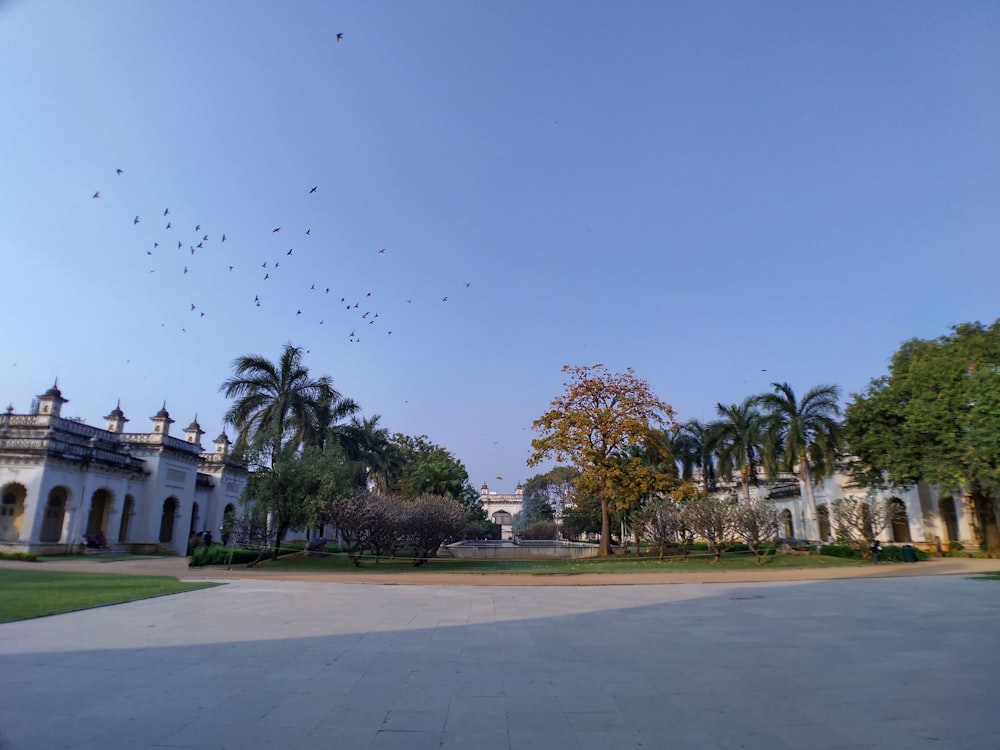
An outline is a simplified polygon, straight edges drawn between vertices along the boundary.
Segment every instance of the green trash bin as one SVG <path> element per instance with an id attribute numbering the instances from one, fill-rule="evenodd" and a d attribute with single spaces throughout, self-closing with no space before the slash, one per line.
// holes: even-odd
<path id="1" fill-rule="evenodd" d="M 904 563 L 911 563 L 916 562 L 916 557 L 914 548 L 910 545 L 904 545 L 902 548 L 902 559 Z"/>

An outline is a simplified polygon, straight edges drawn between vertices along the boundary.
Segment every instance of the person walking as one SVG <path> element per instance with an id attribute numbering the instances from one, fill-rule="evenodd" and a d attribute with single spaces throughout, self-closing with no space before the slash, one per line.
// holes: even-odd
<path id="1" fill-rule="evenodd" d="M 877 539 L 873 541 L 870 549 L 873 559 L 873 564 L 879 564 L 879 553 L 881 549 L 880 543 Z"/>

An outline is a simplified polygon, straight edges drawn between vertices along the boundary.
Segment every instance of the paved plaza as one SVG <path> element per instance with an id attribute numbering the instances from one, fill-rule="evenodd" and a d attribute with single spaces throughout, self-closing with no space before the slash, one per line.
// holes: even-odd
<path id="1" fill-rule="evenodd" d="M 1000 715 L 995 676 L 1000 672 L 1000 585 L 958 575 L 799 582 L 608 586 L 415 586 L 239 579 L 216 588 L 0 626 L 0 747 L 4 750 L 206 748 L 477 749 L 737 748 L 835 750 L 936 748 L 950 750 L 1000 748 Z"/>

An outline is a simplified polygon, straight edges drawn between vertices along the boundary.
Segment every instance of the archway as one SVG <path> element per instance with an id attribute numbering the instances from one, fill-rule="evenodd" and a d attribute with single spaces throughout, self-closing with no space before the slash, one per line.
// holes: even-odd
<path id="1" fill-rule="evenodd" d="M 179 504 L 177 498 L 170 497 L 164 501 L 163 506 L 159 536 L 160 543 L 171 543 L 173 539 L 175 520 Z"/>
<path id="2" fill-rule="evenodd" d="M 780 521 L 783 532 L 783 536 L 786 538 L 794 538 L 794 529 L 791 511 L 786 508 L 780 512 Z"/>
<path id="3" fill-rule="evenodd" d="M 906 508 L 901 499 L 893 497 L 890 501 L 890 507 L 892 512 L 891 521 L 893 540 L 898 543 L 907 543 L 912 541 Z"/>
<path id="4" fill-rule="evenodd" d="M 68 498 L 68 490 L 62 486 L 57 486 L 49 492 L 45 509 L 41 531 L 39 538 L 41 542 L 57 542 L 61 539 L 66 507 Z"/>
<path id="5" fill-rule="evenodd" d="M 959 542 L 958 519 L 954 497 L 948 496 L 939 499 L 938 506 L 941 519 L 949 542 Z"/>
<path id="6" fill-rule="evenodd" d="M 92 495 L 90 509 L 87 522 L 86 533 L 90 535 L 106 534 L 106 525 L 111 505 L 112 497 L 110 490 L 103 488 L 95 491 Z"/>
<path id="7" fill-rule="evenodd" d="M 817 507 L 817 518 L 819 530 L 819 536 L 821 541 L 825 542 L 831 538 L 831 527 L 829 509 L 824 503 Z"/>
<path id="8" fill-rule="evenodd" d="M 130 519 L 134 512 L 135 501 L 132 495 L 127 494 L 124 500 L 118 537 L 118 542 L 125 542 L 128 537 Z"/>
<path id="9" fill-rule="evenodd" d="M 509 512 L 500 510 L 502 511 L 496 511 L 493 515 L 493 523 L 503 526 L 506 525 L 511 525 L 513 521 L 513 517 Z"/>
<path id="10" fill-rule="evenodd" d="M 24 503 L 27 492 L 26 488 L 18 483 L 12 483 L 3 487 L 0 491 L 0 540 L 7 541 L 13 541 L 19 539 L 24 512 Z"/>

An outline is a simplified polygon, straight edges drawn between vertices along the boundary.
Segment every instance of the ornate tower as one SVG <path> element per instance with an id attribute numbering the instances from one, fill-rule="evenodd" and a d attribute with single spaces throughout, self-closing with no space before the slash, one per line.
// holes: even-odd
<path id="1" fill-rule="evenodd" d="M 200 438 L 204 433 L 197 420 L 197 413 L 194 419 L 190 425 L 184 429 L 185 438 L 188 443 L 194 444 L 200 446 Z"/>
<path id="2" fill-rule="evenodd" d="M 120 399 L 109 415 L 105 416 L 107 431 L 120 435 L 123 431 L 125 423 L 129 421 L 124 415 L 120 407 Z"/>
<path id="3" fill-rule="evenodd" d="M 38 413 L 42 415 L 49 415 L 53 417 L 59 417 L 61 412 L 61 406 L 69 401 L 63 398 L 61 392 L 58 387 L 58 379 L 56 379 L 53 386 L 43 394 L 37 397 L 38 409 Z"/>
<path id="4" fill-rule="evenodd" d="M 152 433 L 156 434 L 160 434 L 165 436 L 169 434 L 169 427 L 175 420 L 172 419 L 165 407 L 165 401 L 162 408 L 151 419 L 153 423 Z"/>

